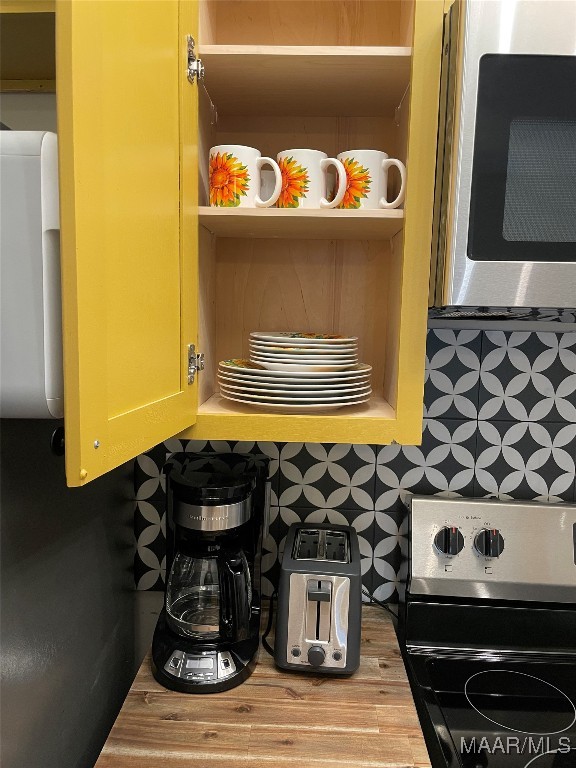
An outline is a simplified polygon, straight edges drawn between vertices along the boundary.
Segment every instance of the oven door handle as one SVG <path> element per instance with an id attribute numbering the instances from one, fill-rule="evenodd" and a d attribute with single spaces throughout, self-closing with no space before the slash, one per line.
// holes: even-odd
<path id="1" fill-rule="evenodd" d="M 554 651 L 523 651 L 516 649 L 494 649 L 415 645 L 407 643 L 406 650 L 409 656 L 422 657 L 441 660 L 451 659 L 456 660 L 471 660 L 481 662 L 507 662 L 511 661 L 527 663 L 546 662 L 570 663 L 576 665 L 576 652 Z"/>

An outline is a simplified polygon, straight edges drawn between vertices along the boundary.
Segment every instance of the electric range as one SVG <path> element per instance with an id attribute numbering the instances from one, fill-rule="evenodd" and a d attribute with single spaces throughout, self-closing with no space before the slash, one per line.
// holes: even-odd
<path id="1" fill-rule="evenodd" d="M 576 768 L 576 506 L 530 502 L 503 502 L 491 499 L 471 500 L 413 496 L 409 501 L 410 526 L 408 579 L 399 614 L 399 637 L 433 768 Z"/>

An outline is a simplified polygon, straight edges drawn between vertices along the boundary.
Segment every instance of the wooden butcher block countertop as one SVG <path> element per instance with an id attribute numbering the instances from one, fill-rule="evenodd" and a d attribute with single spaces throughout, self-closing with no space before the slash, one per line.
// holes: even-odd
<path id="1" fill-rule="evenodd" d="M 152 678 L 149 655 L 141 666 L 95 768 L 429 768 L 430 764 L 391 619 L 380 607 L 363 608 L 361 668 L 350 679 L 280 671 L 275 668 L 272 658 L 261 648 L 256 671 L 247 681 L 230 691 L 208 695 L 191 695 L 167 691 Z"/>

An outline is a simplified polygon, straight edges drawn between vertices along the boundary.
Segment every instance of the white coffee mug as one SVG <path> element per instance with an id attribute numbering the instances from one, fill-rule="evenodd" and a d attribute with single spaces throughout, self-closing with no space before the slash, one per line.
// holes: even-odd
<path id="1" fill-rule="evenodd" d="M 387 209 L 396 208 L 404 201 L 406 180 L 406 168 L 400 160 L 391 158 L 384 152 L 376 150 L 351 150 L 338 154 L 338 159 L 343 163 L 347 179 L 346 193 L 339 207 L 345 209 L 376 209 L 383 208 Z M 395 166 L 400 171 L 401 183 L 400 190 L 396 198 L 392 201 L 387 200 L 388 170 L 391 166 Z"/>
<path id="2" fill-rule="evenodd" d="M 263 157 L 257 149 L 240 145 L 220 145 L 211 148 L 209 154 L 209 201 L 211 206 L 220 207 L 269 207 L 275 204 L 280 194 L 282 181 L 280 170 L 277 163 L 271 157 Z M 263 165 L 270 165 L 275 175 L 275 184 L 273 192 L 268 199 L 262 200 L 260 196 L 261 186 L 261 169 Z"/>
<path id="3" fill-rule="evenodd" d="M 307 149 L 293 149 L 280 152 L 277 156 L 278 163 L 282 177 L 282 188 L 276 205 L 281 208 L 334 208 L 343 200 L 346 188 L 346 177 L 343 164 L 335 158 L 328 158 L 326 153 L 317 150 Z M 332 202 L 327 199 L 327 180 L 326 175 L 327 169 L 332 166 L 335 168 L 338 176 L 338 189 Z"/>

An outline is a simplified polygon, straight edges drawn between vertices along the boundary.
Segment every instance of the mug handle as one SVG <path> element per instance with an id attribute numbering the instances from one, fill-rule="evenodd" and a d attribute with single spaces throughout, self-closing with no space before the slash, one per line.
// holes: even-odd
<path id="1" fill-rule="evenodd" d="M 257 168 L 260 173 L 263 165 L 270 165 L 274 171 L 275 177 L 275 185 L 274 190 L 271 196 L 268 200 L 263 201 L 258 194 L 255 197 L 255 206 L 261 208 L 269 207 L 275 204 L 279 197 L 282 185 L 282 176 L 278 165 L 272 158 L 263 156 L 257 159 Z"/>
<path id="2" fill-rule="evenodd" d="M 404 200 L 405 195 L 406 173 L 406 169 L 404 164 L 400 160 L 388 158 L 382 161 L 382 170 L 385 171 L 390 167 L 394 166 L 398 168 L 401 178 L 401 187 L 397 197 L 394 201 L 388 202 L 384 197 L 380 199 L 379 204 L 381 208 L 390 209 L 397 208 Z"/>
<path id="3" fill-rule="evenodd" d="M 325 158 L 320 161 L 320 167 L 323 172 L 331 165 L 334 165 L 338 174 L 338 191 L 334 199 L 330 202 L 325 198 L 320 198 L 320 208 L 335 208 L 342 202 L 347 188 L 347 178 L 345 169 L 342 162 L 335 158 Z"/>

